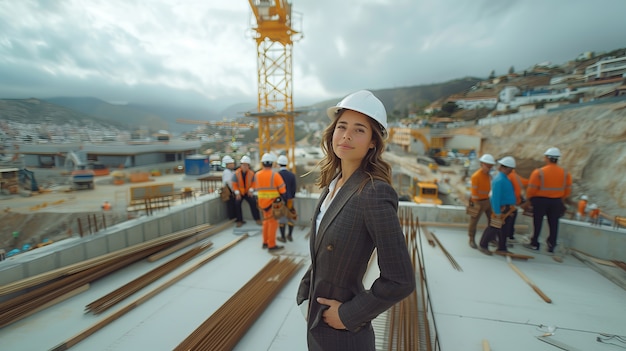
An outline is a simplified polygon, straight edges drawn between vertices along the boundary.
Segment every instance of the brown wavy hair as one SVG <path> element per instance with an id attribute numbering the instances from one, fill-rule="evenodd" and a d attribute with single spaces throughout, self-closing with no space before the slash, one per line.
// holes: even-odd
<path id="1" fill-rule="evenodd" d="M 382 126 L 371 118 L 368 118 L 372 132 L 372 141 L 376 144 L 374 148 L 369 150 L 361 162 L 359 169 L 368 174 L 371 181 L 377 180 L 381 180 L 391 185 L 392 181 L 390 164 L 383 160 L 382 154 L 386 146 L 386 142 L 383 133 Z M 333 134 L 340 116 L 346 109 L 337 111 L 337 115 L 333 121 L 324 131 L 322 137 L 321 147 L 325 156 L 320 162 L 321 172 L 316 184 L 321 188 L 327 187 L 331 182 L 341 171 L 341 161 L 335 154 L 332 145 L 332 140 Z M 360 185 L 362 189 L 366 182 Z"/>

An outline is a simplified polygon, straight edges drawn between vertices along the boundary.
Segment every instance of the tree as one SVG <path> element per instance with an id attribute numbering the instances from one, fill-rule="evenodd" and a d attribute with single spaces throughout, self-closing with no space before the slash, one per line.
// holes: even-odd
<path id="1" fill-rule="evenodd" d="M 441 110 L 449 115 L 451 115 L 458 110 L 458 107 L 456 103 L 451 101 L 447 101 L 442 107 Z"/>
<path id="2" fill-rule="evenodd" d="M 513 74 L 515 71 L 514 66 L 511 66 L 509 69 L 508 73 L 511 74 Z"/>
<path id="3" fill-rule="evenodd" d="M 492 70 L 489 76 L 489 79 L 494 79 L 495 77 L 495 70 Z"/>

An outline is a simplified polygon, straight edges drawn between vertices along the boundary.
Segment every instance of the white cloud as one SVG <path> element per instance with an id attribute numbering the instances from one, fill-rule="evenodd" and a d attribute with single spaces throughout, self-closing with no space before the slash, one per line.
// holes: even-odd
<path id="1" fill-rule="evenodd" d="M 257 101 L 256 45 L 251 36 L 251 11 L 246 0 L 217 1 L 183 0 L 70 0 L 48 1 L 0 1 L 0 97 L 94 96 L 110 101 L 160 102 L 170 99 L 181 103 L 221 107 L 236 101 Z M 342 96 L 352 91 L 365 88 L 378 89 L 441 82 L 466 76 L 486 76 L 493 70 L 503 74 L 511 65 L 520 70 L 542 61 L 564 62 L 585 51 L 607 51 L 624 46 L 626 2 L 622 0 L 516 1 L 477 0 L 371 0 L 319 1 L 293 0 L 293 10 L 302 15 L 303 38 L 293 46 L 294 98 L 297 106 Z"/>

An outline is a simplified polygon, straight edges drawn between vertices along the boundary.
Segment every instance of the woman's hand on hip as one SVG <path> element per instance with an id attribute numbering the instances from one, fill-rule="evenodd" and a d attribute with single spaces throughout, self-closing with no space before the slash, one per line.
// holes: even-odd
<path id="1" fill-rule="evenodd" d="M 323 305 L 329 306 L 329 308 L 323 312 L 323 318 L 326 323 L 333 328 L 342 330 L 346 329 L 345 325 L 344 325 L 339 316 L 338 311 L 339 307 L 342 303 L 336 300 L 329 299 L 318 297 L 317 302 Z"/>

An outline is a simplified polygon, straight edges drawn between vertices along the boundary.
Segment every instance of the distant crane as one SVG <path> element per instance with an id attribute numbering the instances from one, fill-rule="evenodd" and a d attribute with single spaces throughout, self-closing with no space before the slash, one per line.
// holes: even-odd
<path id="1" fill-rule="evenodd" d="M 293 43 L 303 37 L 301 30 L 294 29 L 294 24 L 300 21 L 300 16 L 295 17 L 292 13 L 291 4 L 285 0 L 249 0 L 256 22 L 252 29 L 255 31 L 254 38 L 257 44 L 258 92 L 257 112 L 245 114 L 251 117 L 257 117 L 259 126 L 259 151 L 261 155 L 272 150 L 282 149 L 286 150 L 290 169 L 295 172 L 295 150 L 294 119 L 295 113 L 293 103 L 292 67 L 292 51 Z"/>

